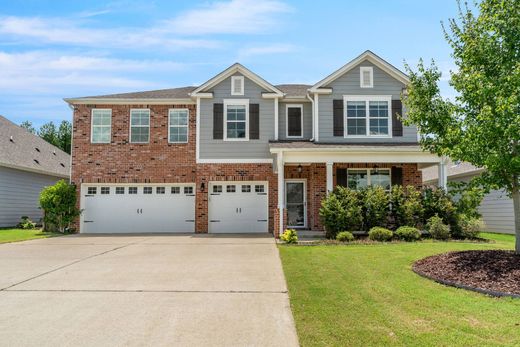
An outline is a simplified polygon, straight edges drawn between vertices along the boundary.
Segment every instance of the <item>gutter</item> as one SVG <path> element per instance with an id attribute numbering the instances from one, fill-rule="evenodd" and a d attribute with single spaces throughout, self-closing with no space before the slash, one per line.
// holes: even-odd
<path id="1" fill-rule="evenodd" d="M 314 120 L 315 116 L 314 101 L 310 96 L 308 92 L 306 95 L 306 97 L 311 101 L 311 105 L 312 125 L 312 138 L 309 140 L 312 142 L 314 142 L 315 138 L 315 124 Z"/>

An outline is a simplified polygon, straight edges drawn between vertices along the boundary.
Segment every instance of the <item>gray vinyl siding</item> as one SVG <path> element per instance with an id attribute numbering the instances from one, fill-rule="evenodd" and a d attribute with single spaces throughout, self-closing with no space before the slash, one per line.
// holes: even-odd
<path id="1" fill-rule="evenodd" d="M 335 80 L 325 87 L 334 89 L 331 95 L 319 95 L 319 142 L 341 142 L 345 143 L 368 142 L 394 142 L 398 143 L 407 142 L 417 142 L 417 130 L 415 126 L 403 126 L 403 136 L 397 137 L 374 138 L 374 137 L 353 138 L 333 137 L 333 99 L 343 99 L 343 95 L 379 95 L 383 96 L 391 95 L 393 100 L 398 100 L 405 85 L 368 61 L 364 61 L 354 68 Z M 370 66 L 373 67 L 373 88 L 360 88 L 360 67 Z"/>
<path id="2" fill-rule="evenodd" d="M 287 126 L 286 109 L 287 105 L 303 105 L 303 139 L 312 139 L 312 104 L 309 102 L 296 103 L 290 102 L 292 103 L 279 103 L 279 140 L 287 140 Z M 290 138 L 290 140 L 299 140 L 294 138 Z"/>
<path id="3" fill-rule="evenodd" d="M 231 96 L 231 77 L 229 77 L 207 92 L 213 92 L 213 99 L 201 99 L 200 106 L 200 159 L 272 159 L 269 149 L 268 142 L 274 138 L 274 99 L 262 99 L 262 92 L 270 92 L 263 89 L 255 83 L 247 78 L 244 78 L 244 96 Z M 213 140 L 213 103 L 224 103 L 224 99 L 249 99 L 249 103 L 255 103 L 259 104 L 260 121 L 259 123 L 260 135 L 258 140 L 240 141 L 235 141 Z M 240 76 L 240 74 L 235 74 L 235 76 Z M 224 113 L 224 122 L 226 118 Z"/>
<path id="4" fill-rule="evenodd" d="M 52 185 L 58 181 L 59 177 L 50 176 L 24 171 L 4 167 L 0 167 L 0 227 L 6 227 L 15 226 L 20 220 L 21 216 L 29 216 L 34 222 L 39 222 L 42 217 L 42 212 L 39 208 L 39 195 L 42 189 L 47 186 Z"/>

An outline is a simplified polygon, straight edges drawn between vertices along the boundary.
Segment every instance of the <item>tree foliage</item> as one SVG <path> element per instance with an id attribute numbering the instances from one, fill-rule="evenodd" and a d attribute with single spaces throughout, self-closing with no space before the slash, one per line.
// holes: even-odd
<path id="1" fill-rule="evenodd" d="M 19 125 L 24 128 L 30 132 L 39 136 L 46 141 L 51 144 L 59 148 L 65 152 L 69 154 L 71 153 L 72 131 L 72 126 L 70 122 L 64 120 L 57 126 L 52 121 L 44 124 L 37 130 L 33 126 L 32 122 L 28 121 L 24 121 Z"/>
<path id="2" fill-rule="evenodd" d="M 47 231 L 58 231 L 62 233 L 70 231 L 71 225 L 81 212 L 76 206 L 76 189 L 74 185 L 69 184 L 64 180 L 60 180 L 55 185 L 46 187 L 40 194 L 40 206 L 44 211 L 44 226 Z"/>
<path id="3" fill-rule="evenodd" d="M 487 189 L 505 189 L 514 201 L 517 240 L 515 249 L 520 253 L 520 83 L 520 0 L 483 0 L 477 7 L 477 14 L 466 5 L 460 6 L 458 18 L 450 20 L 443 28 L 445 37 L 453 50 L 452 54 L 457 69 L 451 72 L 450 84 L 458 93 L 454 100 L 442 98 L 438 84 L 442 74 L 433 61 L 427 68 L 421 60 L 415 72 L 410 66 L 406 66 L 410 79 L 410 86 L 403 100 L 409 115 L 404 119 L 404 123 L 417 125 L 421 133 L 421 144 L 425 149 L 442 156 L 448 156 L 454 160 L 466 161 L 476 166 L 485 168 L 484 174 L 475 179 Z"/>

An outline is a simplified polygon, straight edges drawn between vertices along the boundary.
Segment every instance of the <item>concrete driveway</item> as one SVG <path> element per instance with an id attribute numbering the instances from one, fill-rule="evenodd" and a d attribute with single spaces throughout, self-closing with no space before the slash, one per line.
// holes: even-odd
<path id="1" fill-rule="evenodd" d="M 0 245 L 0 344 L 16 346 L 40 345 L 101 346 L 158 345 L 181 346 L 294 346 L 298 344 L 280 259 L 273 238 L 267 235 L 256 236 L 222 235 L 92 236 L 76 235 Z"/>

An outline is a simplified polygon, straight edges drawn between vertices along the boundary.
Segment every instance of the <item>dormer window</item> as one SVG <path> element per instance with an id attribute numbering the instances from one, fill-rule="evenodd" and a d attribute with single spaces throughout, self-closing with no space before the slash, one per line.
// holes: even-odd
<path id="1" fill-rule="evenodd" d="M 231 79 L 231 95 L 244 95 L 244 77 L 242 76 L 232 76 Z"/>
<path id="2" fill-rule="evenodd" d="M 360 67 L 360 88 L 373 88 L 373 67 Z"/>

